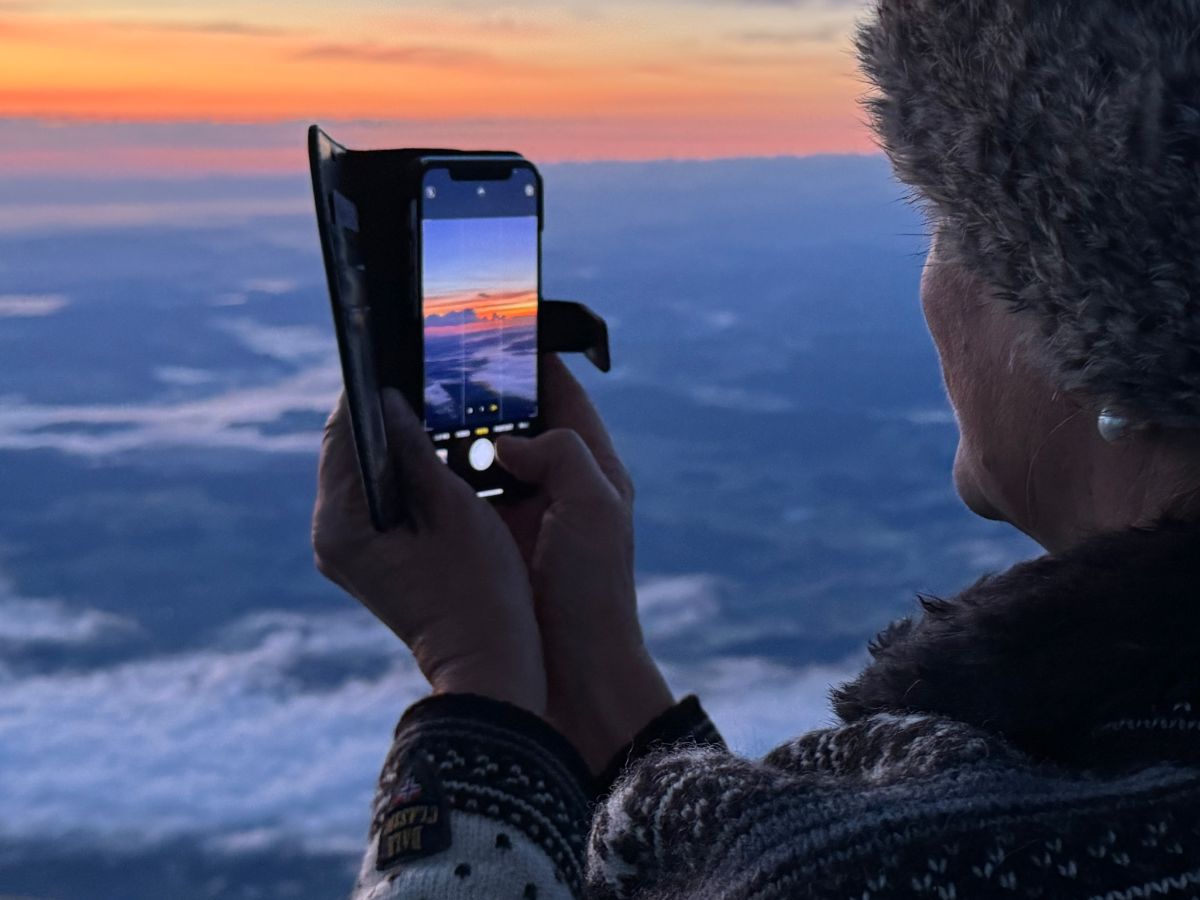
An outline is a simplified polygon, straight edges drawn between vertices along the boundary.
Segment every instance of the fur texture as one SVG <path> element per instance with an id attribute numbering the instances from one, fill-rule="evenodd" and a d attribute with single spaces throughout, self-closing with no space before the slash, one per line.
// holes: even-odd
<path id="1" fill-rule="evenodd" d="M 1067 553 L 1039 558 L 983 579 L 951 600 L 922 598 L 923 617 L 896 622 L 871 642 L 872 663 L 854 680 L 834 691 L 834 709 L 846 723 L 883 712 L 937 714 L 996 733 L 1017 747 L 1040 758 L 1072 763 L 1094 747 L 1095 732 L 1108 722 L 1188 703 L 1200 706 L 1200 525 L 1169 524 L 1156 529 L 1138 529 L 1099 536 Z"/>
<path id="2" fill-rule="evenodd" d="M 901 180 L 912 187 L 959 257 L 1015 309 L 1027 310 L 1042 328 L 1041 362 L 1057 385 L 1093 401 L 1095 407 L 1117 406 L 1137 422 L 1200 429 L 1200 86 L 1200 1 L 1182 0 L 879 0 L 856 36 L 863 71 L 875 89 L 865 102 L 877 133 Z"/>

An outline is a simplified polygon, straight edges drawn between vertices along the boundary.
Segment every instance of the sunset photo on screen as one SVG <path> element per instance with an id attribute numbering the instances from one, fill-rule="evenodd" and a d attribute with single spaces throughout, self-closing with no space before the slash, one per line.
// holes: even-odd
<path id="1" fill-rule="evenodd" d="M 426 220 L 423 226 L 423 263 L 425 342 L 425 398 L 427 427 L 436 430 L 528 420 L 536 416 L 538 259 L 538 226 L 536 216 Z"/>

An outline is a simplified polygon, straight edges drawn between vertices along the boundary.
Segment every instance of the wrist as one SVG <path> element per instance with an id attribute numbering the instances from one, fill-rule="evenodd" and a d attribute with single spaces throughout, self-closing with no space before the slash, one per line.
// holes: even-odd
<path id="1" fill-rule="evenodd" d="M 590 672 L 570 667 L 550 684 L 548 715 L 551 722 L 571 740 L 594 773 L 602 772 L 617 752 L 631 741 L 640 731 L 674 704 L 674 697 L 659 668 L 643 645 L 620 653 L 607 655 L 606 665 L 594 668 Z"/>
<path id="2" fill-rule="evenodd" d="M 508 703 L 542 717 L 547 713 L 547 685 L 540 653 L 512 654 L 491 654 L 485 656 L 461 657 L 438 664 L 426 673 L 434 694 L 471 694 Z"/>

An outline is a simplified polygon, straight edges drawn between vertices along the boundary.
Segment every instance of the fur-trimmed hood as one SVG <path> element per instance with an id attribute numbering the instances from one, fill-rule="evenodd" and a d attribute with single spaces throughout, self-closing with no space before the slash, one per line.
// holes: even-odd
<path id="1" fill-rule="evenodd" d="M 900 180 L 911 186 L 940 226 L 947 245 L 1010 306 L 1025 309 L 1042 328 L 1041 361 L 1058 387 L 1123 410 L 1132 420 L 1200 429 L 1200 106 L 1200 3 L 1188 0 L 876 0 L 856 39 L 863 72 L 875 89 L 865 105 Z"/>
<path id="2" fill-rule="evenodd" d="M 1079 762 L 1107 736 L 1121 731 L 1120 722 L 1149 722 L 1157 716 L 1200 716 L 1200 525 L 1167 524 L 1154 529 L 1135 529 L 1096 537 L 1068 552 L 1020 564 L 1005 573 L 988 576 L 950 600 L 922 597 L 923 616 L 896 621 L 870 643 L 873 661 L 857 678 L 833 690 L 834 710 L 847 724 L 878 712 L 939 714 L 992 731 L 1037 758 Z M 1173 725 L 1167 731 L 1200 729 L 1200 722 L 1191 727 Z"/>

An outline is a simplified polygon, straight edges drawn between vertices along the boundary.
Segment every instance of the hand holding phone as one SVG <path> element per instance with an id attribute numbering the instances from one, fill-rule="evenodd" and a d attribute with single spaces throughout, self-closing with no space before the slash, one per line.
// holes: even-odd
<path id="1" fill-rule="evenodd" d="M 318 493 L 311 524 L 314 550 L 319 571 L 360 601 L 411 649 L 421 670 L 437 693 L 474 693 L 509 702 L 544 715 L 547 684 L 527 571 L 511 536 L 490 504 L 480 503 L 468 486 L 438 461 L 420 422 L 396 390 L 383 391 L 384 420 L 390 446 L 416 528 L 398 528 L 383 534 L 373 527 L 359 476 L 347 401 L 344 394 L 326 426 L 319 467 Z"/>
<path id="2" fill-rule="evenodd" d="M 580 384 L 556 356 L 545 358 L 543 392 L 546 433 L 533 439 L 505 438 L 500 441 L 500 462 L 524 481 L 538 487 L 534 495 L 497 508 L 527 560 L 541 637 L 548 689 L 547 719 L 572 741 L 594 773 L 600 774 L 624 745 L 673 703 L 673 695 L 645 645 L 638 617 L 634 567 L 633 486 L 598 413 Z"/>

